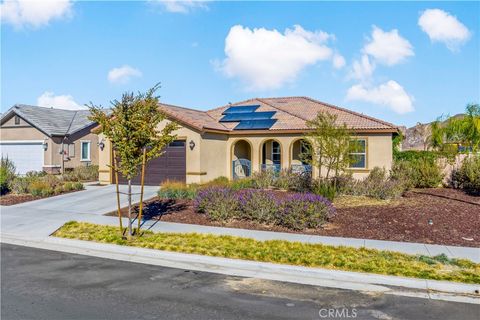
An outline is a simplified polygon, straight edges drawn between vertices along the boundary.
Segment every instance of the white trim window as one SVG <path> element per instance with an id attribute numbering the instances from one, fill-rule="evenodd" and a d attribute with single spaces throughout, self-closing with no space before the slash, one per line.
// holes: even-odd
<path id="1" fill-rule="evenodd" d="M 350 149 L 351 147 L 350 156 L 350 168 L 353 169 L 366 169 L 367 165 L 367 143 L 366 139 L 352 139 L 350 143 Z"/>
<path id="2" fill-rule="evenodd" d="M 91 142 L 89 141 L 81 141 L 81 146 L 80 150 L 81 154 L 81 161 L 91 161 L 90 156 L 91 152 Z"/>

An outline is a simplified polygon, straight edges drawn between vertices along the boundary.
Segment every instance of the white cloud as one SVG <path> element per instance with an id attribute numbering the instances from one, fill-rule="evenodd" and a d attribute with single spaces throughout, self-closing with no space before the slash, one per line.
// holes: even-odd
<path id="1" fill-rule="evenodd" d="M 418 24 L 424 32 L 428 35 L 431 40 L 444 43 L 451 51 L 455 51 L 470 38 L 471 34 L 467 27 L 459 21 L 456 17 L 449 14 L 449 13 L 439 9 L 426 9 L 421 15 L 418 21 Z"/>
<path id="2" fill-rule="evenodd" d="M 71 17 L 72 11 L 72 1 L 68 0 L 5 0 L 0 5 L 0 15 L 2 23 L 7 23 L 12 25 L 17 28 L 28 26 L 35 28 L 41 27 L 47 25 L 51 20 Z"/>
<path id="3" fill-rule="evenodd" d="M 341 55 L 337 53 L 335 53 L 332 59 L 332 61 L 334 68 L 339 69 L 343 68 L 346 64 L 345 58 Z"/>
<path id="4" fill-rule="evenodd" d="M 399 35 L 397 28 L 387 32 L 373 25 L 373 27 L 371 38 L 367 44 L 363 47 L 363 52 L 371 56 L 380 63 L 391 66 L 403 61 L 408 57 L 414 55 L 413 48 L 409 41 Z"/>
<path id="5" fill-rule="evenodd" d="M 152 0 L 151 3 L 158 4 L 162 5 L 165 11 L 175 13 L 179 13 L 186 14 L 191 12 L 192 10 L 200 8 L 201 9 L 208 9 L 206 2 L 209 0 Z"/>
<path id="6" fill-rule="evenodd" d="M 275 89 L 293 81 L 304 68 L 323 60 L 332 59 L 332 50 L 324 43 L 335 37 L 322 31 L 313 32 L 305 30 L 300 25 L 295 25 L 293 29 L 286 29 L 283 34 L 276 30 L 270 30 L 263 28 L 250 29 L 237 24 L 231 28 L 225 40 L 225 52 L 226 58 L 222 61 L 215 61 L 214 65 L 228 77 L 233 77 L 241 79 L 249 90 L 260 90 Z"/>
<path id="7" fill-rule="evenodd" d="M 74 101 L 73 97 L 70 95 L 55 95 L 53 92 L 47 91 L 37 98 L 37 104 L 38 106 L 55 108 L 59 109 L 74 110 L 78 110 L 87 109 L 87 107 L 81 105 Z"/>
<path id="8" fill-rule="evenodd" d="M 108 80 L 112 83 L 118 83 L 122 84 L 126 83 L 133 77 L 141 77 L 142 75 L 141 71 L 137 69 L 127 65 L 123 65 L 123 66 L 111 69 L 108 73 L 108 77 L 107 75 Z"/>
<path id="9" fill-rule="evenodd" d="M 360 61 L 356 60 L 353 62 L 352 69 L 350 73 L 350 77 L 359 80 L 368 80 L 372 75 L 376 67 L 375 63 L 370 61 L 369 56 L 365 54 L 361 57 Z"/>
<path id="10" fill-rule="evenodd" d="M 414 98 L 407 93 L 402 86 L 395 81 L 391 80 L 376 87 L 367 87 L 361 84 L 358 84 L 350 87 L 347 93 L 347 100 L 363 101 L 385 106 L 386 106 L 398 114 L 402 114 L 410 112 L 414 110 L 413 102 Z"/>

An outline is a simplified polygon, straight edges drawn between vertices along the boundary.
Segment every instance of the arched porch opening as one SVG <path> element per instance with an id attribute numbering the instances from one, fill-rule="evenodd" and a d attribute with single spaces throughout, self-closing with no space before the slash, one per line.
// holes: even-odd
<path id="1" fill-rule="evenodd" d="M 307 172 L 312 173 L 311 156 L 311 144 L 308 140 L 304 139 L 299 139 L 292 142 L 291 147 L 291 168 L 292 172 L 296 172 L 301 173 Z"/>
<path id="2" fill-rule="evenodd" d="M 282 167 L 282 147 L 280 142 L 274 139 L 268 139 L 261 143 L 260 148 L 260 166 L 261 170 L 271 170 L 275 172 L 279 172 Z"/>
<path id="3" fill-rule="evenodd" d="M 252 146 L 248 141 L 244 140 L 237 140 L 232 146 L 232 179 L 238 179 L 245 178 L 251 176 L 252 166 L 251 167 L 252 155 Z"/>

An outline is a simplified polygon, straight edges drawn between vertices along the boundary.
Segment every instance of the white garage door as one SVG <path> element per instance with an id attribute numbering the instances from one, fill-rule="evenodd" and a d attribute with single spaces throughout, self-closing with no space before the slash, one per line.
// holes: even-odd
<path id="1" fill-rule="evenodd" d="M 14 162 L 16 168 L 16 172 L 20 174 L 24 174 L 29 171 L 42 171 L 44 162 L 44 152 L 43 148 L 42 141 L 27 141 L 23 142 L 13 141 L 1 141 L 0 144 L 1 154 L 2 158 L 7 158 Z"/>

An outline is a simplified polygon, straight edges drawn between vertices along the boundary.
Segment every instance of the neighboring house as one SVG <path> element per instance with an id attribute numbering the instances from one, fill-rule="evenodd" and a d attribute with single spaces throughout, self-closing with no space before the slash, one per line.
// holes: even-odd
<path id="1" fill-rule="evenodd" d="M 98 135 L 91 133 L 91 129 L 97 125 L 88 119 L 89 110 L 80 110 L 76 111 L 24 105 L 15 105 L 2 115 L 0 126 L 0 145 L 2 157 L 7 157 L 14 162 L 18 173 L 23 174 L 29 171 L 44 171 L 54 173 L 58 173 L 65 169 L 94 164 L 98 164 Z M 62 162 L 62 149 L 64 153 Z"/>
<path id="2" fill-rule="evenodd" d="M 177 140 L 167 147 L 163 155 L 149 163 L 145 183 L 149 185 L 157 185 L 166 180 L 176 180 L 188 183 L 204 183 L 224 175 L 231 179 L 249 176 L 254 172 L 266 169 L 278 170 L 283 169 L 291 169 L 298 172 L 311 171 L 314 177 L 319 175 L 316 169 L 301 161 L 300 155 L 307 142 L 303 137 L 308 130 L 306 121 L 314 119 L 319 112 L 327 112 L 337 115 L 338 123 L 346 123 L 353 131 L 352 135 L 361 142 L 363 148 L 353 155 L 357 161 L 349 170 L 357 177 L 365 177 L 373 167 L 391 168 L 392 160 L 392 135 L 399 133 L 397 127 L 389 123 L 359 113 L 304 97 L 288 97 L 284 98 L 257 98 L 232 104 L 208 111 L 202 111 L 164 104 L 160 104 L 159 109 L 165 113 L 168 119 L 159 125 L 159 130 L 168 121 L 175 121 L 181 126 L 176 132 Z M 106 146 L 99 153 L 100 183 L 114 183 L 111 167 L 112 161 L 111 144 L 100 134 L 101 146 Z M 140 182 L 137 177 L 133 183 Z"/>

